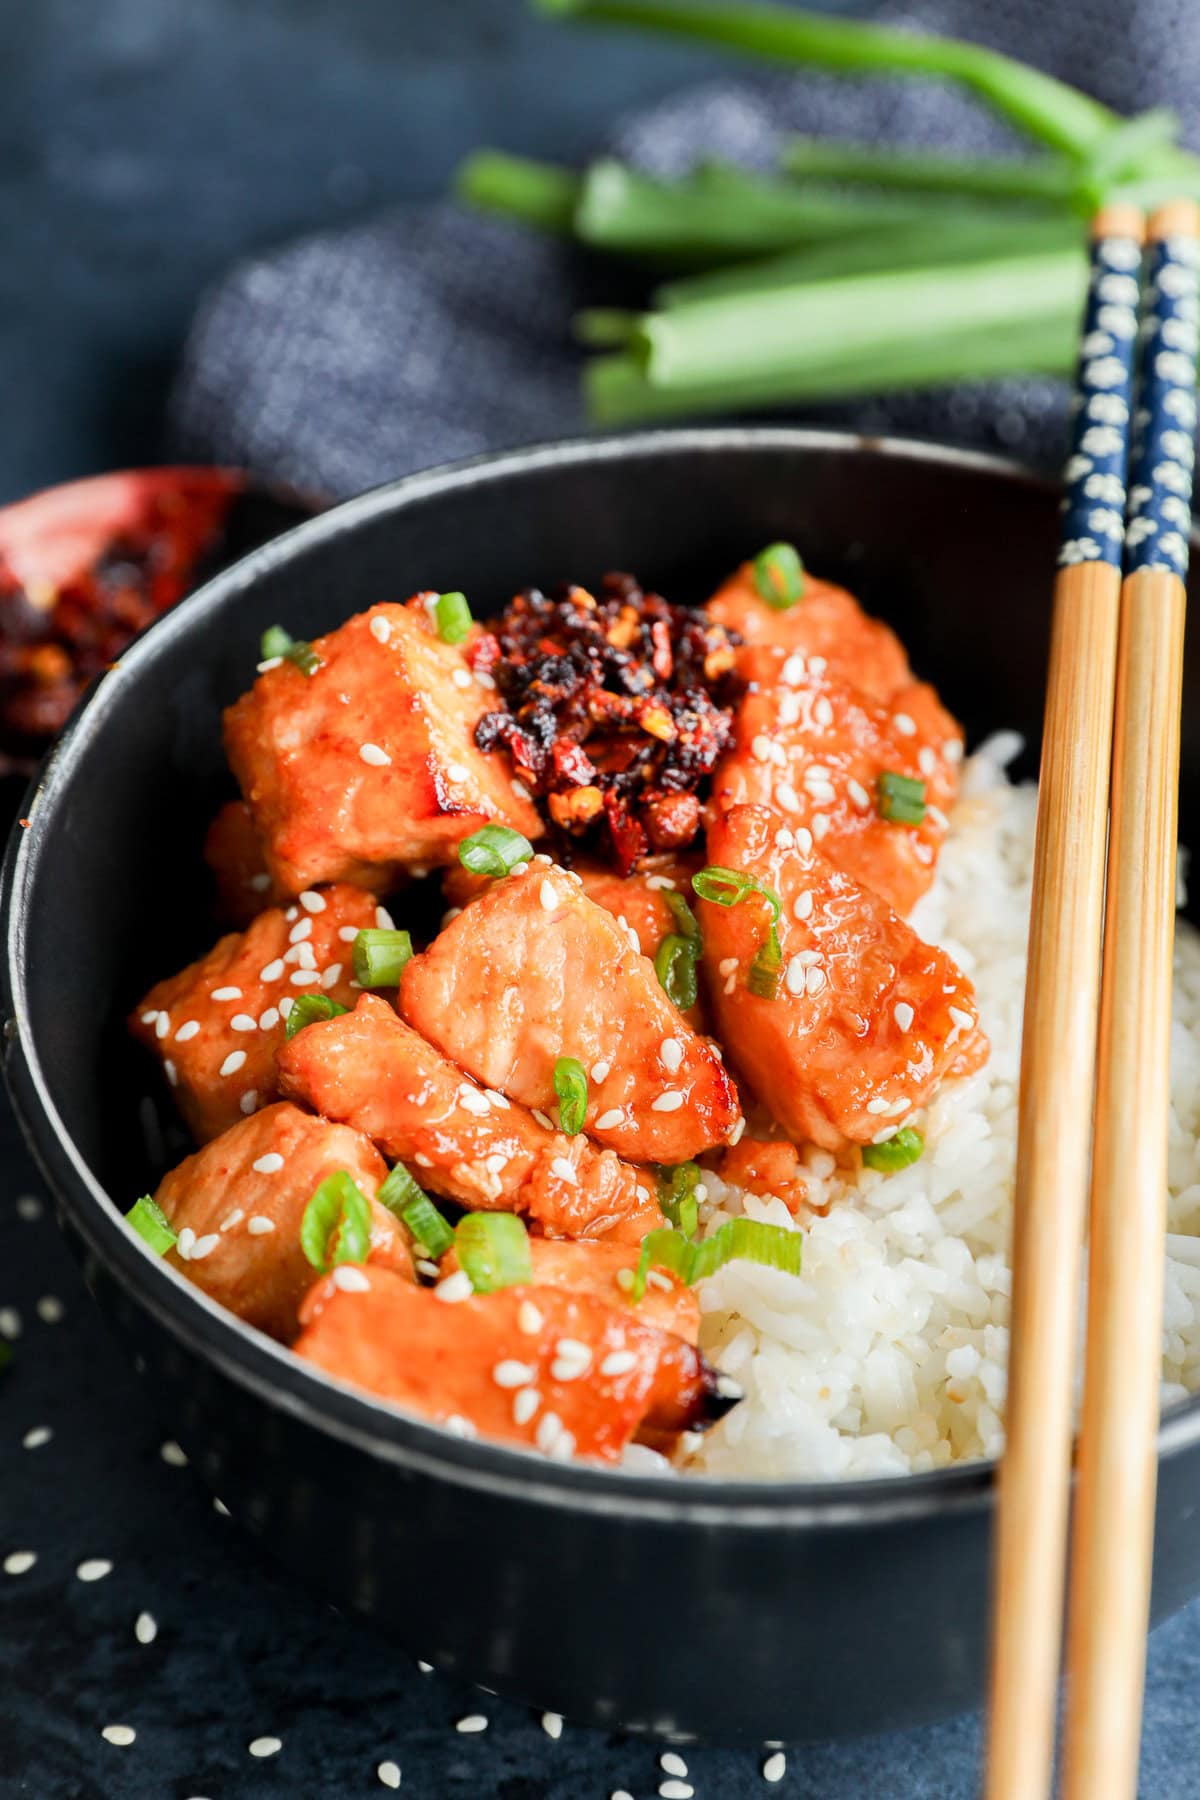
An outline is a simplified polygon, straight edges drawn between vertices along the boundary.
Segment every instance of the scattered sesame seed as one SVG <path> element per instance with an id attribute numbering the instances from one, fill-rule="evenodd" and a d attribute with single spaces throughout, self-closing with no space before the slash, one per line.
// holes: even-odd
<path id="1" fill-rule="evenodd" d="M 353 943 L 357 937 L 360 928 L 353 925 L 347 925 L 339 928 L 337 935 L 340 941 Z"/>
<path id="2" fill-rule="evenodd" d="M 922 774 L 928 777 L 935 773 L 937 765 L 937 759 L 934 751 L 928 746 L 923 746 L 918 753 L 918 766 Z"/>
<path id="3" fill-rule="evenodd" d="M 370 1279 L 362 1269 L 352 1264 L 347 1263 L 336 1266 L 332 1274 L 333 1285 L 343 1292 L 368 1292 L 371 1287 Z"/>
<path id="4" fill-rule="evenodd" d="M 278 1008 L 273 1006 L 267 1009 L 258 1017 L 258 1029 L 265 1031 L 271 1030 L 279 1023 L 280 1015 Z"/>
<path id="5" fill-rule="evenodd" d="M 270 874 L 264 871 L 249 878 L 248 884 L 251 889 L 257 892 L 264 892 L 270 887 L 271 879 Z"/>
<path id="6" fill-rule="evenodd" d="M 660 1048 L 661 1059 L 669 1073 L 675 1074 L 680 1067 L 683 1059 L 683 1047 L 676 1038 L 668 1038 L 662 1041 Z"/>
<path id="7" fill-rule="evenodd" d="M 316 914 L 326 911 L 327 903 L 325 896 L 314 890 L 307 890 L 300 893 L 298 897 L 300 905 L 309 913 Z"/>
<path id="8" fill-rule="evenodd" d="M 387 617 L 383 615 L 376 615 L 370 620 L 369 629 L 373 637 L 381 644 L 387 644 L 390 639 L 390 623 Z"/>
<path id="9" fill-rule="evenodd" d="M 240 1109 L 243 1115 L 250 1116 L 256 1109 L 258 1101 L 258 1094 L 256 1089 L 250 1089 L 243 1094 L 239 1103 Z M 280 1017 L 284 1016 L 281 1011 Z"/>
<path id="10" fill-rule="evenodd" d="M 248 1746 L 249 1754 L 256 1758 L 266 1758 L 276 1755 L 282 1748 L 282 1740 L 274 1736 L 262 1736 L 252 1740 Z"/>
<path id="11" fill-rule="evenodd" d="M 911 716 L 903 712 L 892 715 L 892 723 L 897 731 L 906 736 L 912 736 L 916 734 L 917 727 Z"/>
<path id="12" fill-rule="evenodd" d="M 215 1001 L 230 1001 L 242 998 L 242 990 L 236 986 L 224 986 L 213 990 L 210 997 Z"/>
<path id="13" fill-rule="evenodd" d="M 626 1350 L 616 1350 L 605 1357 L 599 1366 L 599 1373 L 604 1376 L 615 1377 L 627 1373 L 637 1365 L 637 1357 L 634 1352 Z"/>
<path id="14" fill-rule="evenodd" d="M 297 944 L 310 939 L 313 931 L 313 921 L 311 917 L 304 917 L 289 931 L 289 944 Z"/>
<path id="15" fill-rule="evenodd" d="M 726 996 L 732 995 L 735 990 L 737 983 L 737 979 L 736 974 L 730 974 L 726 981 L 723 991 Z"/>
<path id="16" fill-rule="evenodd" d="M 581 1378 L 591 1366 L 592 1356 L 590 1347 L 578 1340 L 565 1337 L 557 1341 L 555 1348 L 556 1354 L 550 1372 L 553 1379 L 560 1382 L 568 1382 Z"/>
<path id="17" fill-rule="evenodd" d="M 822 695 L 816 700 L 813 710 L 813 716 L 817 724 L 823 726 L 830 726 L 833 722 L 833 710 L 829 699 Z"/>
<path id="18" fill-rule="evenodd" d="M 660 1784 L 657 1791 L 662 1800 L 693 1800 L 695 1790 L 688 1782 L 679 1779 L 669 1778 Z"/>
<path id="19" fill-rule="evenodd" d="M 542 1330 L 544 1322 L 543 1316 L 537 1307 L 529 1300 L 523 1300 L 518 1308 L 517 1321 L 519 1330 L 524 1334 L 535 1335 Z"/>
<path id="20" fill-rule="evenodd" d="M 890 1102 L 882 1096 L 876 1096 L 867 1103 L 866 1110 L 868 1114 L 876 1115 L 885 1113 L 890 1110 Z"/>
<path id="21" fill-rule="evenodd" d="M 481 1090 L 464 1085 L 458 1091 L 457 1099 L 463 1109 L 476 1116 L 486 1116 L 490 1110 L 490 1104 L 486 1096 Z"/>
<path id="22" fill-rule="evenodd" d="M 777 1783 L 782 1780 L 786 1770 L 786 1755 L 781 1751 L 776 1751 L 766 1758 L 762 1766 L 762 1774 L 765 1781 L 769 1783 Z"/>
<path id="23" fill-rule="evenodd" d="M 379 1782 L 384 1786 L 392 1790 L 398 1790 L 401 1784 L 401 1773 L 399 1765 L 391 1760 L 385 1760 L 378 1765 L 376 1771 Z M 387 623 L 376 619 L 371 626 L 374 631 L 374 624 Z"/>
<path id="24" fill-rule="evenodd" d="M 807 971 L 805 982 L 805 991 L 808 996 L 813 997 L 822 991 L 826 985 L 827 978 L 824 969 L 819 966 L 812 966 Z"/>
<path id="25" fill-rule="evenodd" d="M 894 1020 L 900 1032 L 907 1032 L 913 1024 L 915 1015 L 913 1007 L 905 1002 L 898 1002 L 893 1009 Z"/>
<path id="26" fill-rule="evenodd" d="M 627 1267 L 617 1270 L 615 1277 L 617 1284 L 622 1290 L 627 1292 L 633 1289 L 635 1281 L 635 1274 L 633 1269 Z"/>
<path id="27" fill-rule="evenodd" d="M 163 1069 L 169 1083 L 174 1088 L 178 1082 L 178 1072 L 175 1062 L 169 1058 L 165 1058 L 163 1064 Z"/>
<path id="28" fill-rule="evenodd" d="M 847 792 L 854 806 L 861 811 L 869 810 L 872 804 L 870 795 L 865 787 L 857 779 L 851 778 L 847 782 Z"/>
<path id="29" fill-rule="evenodd" d="M 57 1296 L 47 1295 L 38 1299 L 36 1306 L 36 1311 L 42 1322 L 53 1325 L 59 1323 L 63 1319 L 65 1310 L 62 1302 Z"/>
<path id="30" fill-rule="evenodd" d="M 415 1265 L 418 1272 L 432 1279 L 436 1279 L 440 1273 L 439 1264 L 426 1258 L 418 1258 Z"/>
<path id="31" fill-rule="evenodd" d="M 824 675 L 827 669 L 827 661 L 823 656 L 815 655 L 808 658 L 808 670 L 811 675 L 818 678 Z"/>
<path id="32" fill-rule="evenodd" d="M 494 1088 L 485 1088 L 484 1092 L 491 1105 L 503 1111 L 510 1110 L 510 1103 L 506 1096 Z"/>
<path id="33" fill-rule="evenodd" d="M 897 1135 L 899 1128 L 893 1124 L 882 1128 L 871 1137 L 871 1143 L 876 1145 L 888 1142 Z"/>
<path id="34" fill-rule="evenodd" d="M 239 1207 L 232 1210 L 222 1222 L 219 1228 L 222 1232 L 232 1229 L 245 1218 L 244 1208 Z"/>
<path id="35" fill-rule="evenodd" d="M 360 759 L 365 763 L 371 766 L 379 767 L 391 765 L 391 756 L 378 745 L 369 742 L 360 745 L 359 752 Z"/>
<path id="36" fill-rule="evenodd" d="M 526 1386 L 532 1383 L 536 1375 L 536 1369 L 532 1366 L 510 1358 L 501 1361 L 495 1365 L 492 1371 L 492 1378 L 497 1386 L 508 1389 L 513 1389 Z"/>
<path id="37" fill-rule="evenodd" d="M 951 739 L 944 742 L 942 748 L 942 755 L 949 764 L 959 764 L 963 757 L 963 746 L 961 741 L 957 739 Z"/>
<path id="38" fill-rule="evenodd" d="M 514 795 L 521 799 L 528 801 L 532 798 L 531 792 L 523 782 L 514 778 L 511 782 L 511 788 Z"/>
<path id="39" fill-rule="evenodd" d="M 789 993 L 797 997 L 804 992 L 807 970 L 799 954 L 789 959 L 785 973 L 785 985 Z"/>
<path id="40" fill-rule="evenodd" d="M 145 1025 L 150 1025 L 154 1024 L 158 1016 L 157 1009 L 151 1009 L 141 1014 L 141 1022 Z"/>
<path id="41" fill-rule="evenodd" d="M 18 1196 L 15 1203 L 16 1210 L 19 1217 L 26 1222 L 36 1221 L 41 1215 L 43 1210 L 42 1201 L 36 1196 L 27 1194 Z"/>
<path id="42" fill-rule="evenodd" d="M 770 738 L 760 733 L 753 738 L 751 746 L 751 752 L 755 759 L 761 762 L 769 761 L 772 747 Z"/>
<path id="43" fill-rule="evenodd" d="M 731 1147 L 737 1145 L 741 1140 L 746 1128 L 746 1118 L 742 1115 L 735 1123 L 726 1141 Z"/>
<path id="44" fill-rule="evenodd" d="M 102 1728 L 101 1735 L 107 1742 L 118 1747 L 128 1747 L 134 1743 L 136 1736 L 135 1728 L 121 1724 L 111 1724 Z"/>
<path id="45" fill-rule="evenodd" d="M 461 1734 L 477 1734 L 487 1730 L 489 1722 L 485 1715 L 478 1714 L 468 1714 L 455 1722 L 455 1730 Z"/>
<path id="46" fill-rule="evenodd" d="M 208 1233 L 196 1239 L 191 1249 L 190 1260 L 203 1260 L 219 1245 L 220 1238 L 218 1233 Z"/>
<path id="47" fill-rule="evenodd" d="M 831 822 L 827 815 L 817 813 L 812 816 L 811 825 L 813 837 L 818 841 L 824 838 L 831 826 Z"/>
<path id="48" fill-rule="evenodd" d="M 539 1422 L 535 1436 L 536 1445 L 545 1454 L 550 1454 L 563 1431 L 562 1422 L 555 1412 L 546 1412 Z"/>
<path id="49" fill-rule="evenodd" d="M 155 1021 L 155 1036 L 160 1040 L 167 1036 L 170 1026 L 169 1014 L 165 1012 L 159 1012 Z"/>
<path id="50" fill-rule="evenodd" d="M 969 1013 L 958 1007 L 949 1006 L 949 1015 L 955 1026 L 964 1030 L 972 1028 L 975 1022 L 974 1017 Z"/>
<path id="51" fill-rule="evenodd" d="M 77 1566 L 76 1571 L 77 1578 L 82 1582 L 90 1583 L 104 1579 L 112 1572 L 113 1564 L 110 1560 L 103 1558 L 92 1558 L 84 1561 Z"/>
<path id="52" fill-rule="evenodd" d="M 477 1429 L 473 1422 L 464 1416 L 455 1414 L 448 1417 L 445 1421 L 445 1428 L 450 1434 L 467 1441 L 476 1438 L 478 1434 Z"/>
<path id="53" fill-rule="evenodd" d="M 555 910 L 559 902 L 557 893 L 552 883 L 548 880 L 543 880 L 540 886 L 539 893 L 540 904 L 546 911 L 551 912 Z"/>
<path id="54" fill-rule="evenodd" d="M 433 1665 L 422 1660 L 418 1660 L 416 1665 L 419 1671 L 423 1674 L 429 1674 L 433 1672 Z"/>
<path id="55" fill-rule="evenodd" d="M 591 1078 L 598 1083 L 602 1083 L 609 1075 L 612 1066 L 607 1060 L 600 1060 L 593 1064 L 590 1071 Z"/>
<path id="56" fill-rule="evenodd" d="M 717 1377 L 716 1388 L 719 1395 L 725 1398 L 733 1400 L 740 1400 L 744 1398 L 744 1390 L 740 1384 L 729 1376 L 720 1372 Z"/>
<path id="57" fill-rule="evenodd" d="M 613 1108 L 605 1111 L 594 1120 L 594 1129 L 601 1131 L 611 1130 L 621 1125 L 625 1116 L 622 1108 Z"/>
<path id="58" fill-rule="evenodd" d="M 793 906 L 794 917 L 799 921 L 804 921 L 812 915 L 814 903 L 814 898 L 811 890 L 805 890 L 797 896 Z"/>
<path id="59" fill-rule="evenodd" d="M 463 667 L 452 670 L 452 680 L 455 686 L 461 689 L 466 689 L 471 686 L 472 678 L 470 671 Z"/>
<path id="60" fill-rule="evenodd" d="M 677 1090 L 664 1090 L 651 1104 L 651 1110 L 662 1113 L 676 1111 L 684 1105 L 684 1094 Z"/>
<path id="61" fill-rule="evenodd" d="M 550 1173 L 566 1183 L 577 1185 L 578 1177 L 575 1167 L 568 1159 L 562 1156 L 556 1156 L 550 1164 Z"/>
<path id="62" fill-rule="evenodd" d="M 252 1016 L 244 1013 L 240 1013 L 233 1016 L 230 1023 L 232 1029 L 239 1032 L 252 1032 L 258 1029 L 257 1020 Z"/>
<path id="63" fill-rule="evenodd" d="M 256 673 L 263 674 L 281 666 L 284 660 L 282 656 L 276 656 L 259 661 L 256 665 Z"/>
<path id="64" fill-rule="evenodd" d="M 553 1120 L 544 1112 L 536 1108 L 532 1108 L 532 1115 L 538 1123 L 547 1129 L 551 1130 L 555 1129 Z"/>
<path id="65" fill-rule="evenodd" d="M 810 856 L 813 848 L 813 834 L 807 827 L 801 826 L 796 828 L 795 839 L 795 845 L 798 851 L 804 856 Z"/>
<path id="66" fill-rule="evenodd" d="M 186 1022 L 179 1027 L 175 1033 L 175 1042 L 180 1043 L 189 1041 L 199 1033 L 201 1027 L 199 1021 L 193 1019 Z"/>
<path id="67" fill-rule="evenodd" d="M 450 780 L 460 783 L 470 779 L 470 769 L 460 763 L 449 763 L 446 768 L 447 775 Z"/>
<path id="68" fill-rule="evenodd" d="M 172 1467 L 181 1468 L 188 1466 L 188 1458 L 180 1446 L 173 1440 L 166 1440 L 160 1447 L 159 1455 L 162 1461 Z"/>
<path id="69" fill-rule="evenodd" d="M 561 1715 L 551 1712 L 545 1712 L 540 1719 L 543 1731 L 553 1740 L 557 1740 L 561 1737 L 563 1729 L 563 1719 Z"/>
<path id="70" fill-rule="evenodd" d="M 320 977 L 315 969 L 297 969 L 290 975 L 290 983 L 296 986 L 310 987 L 320 984 Z"/>
<path id="71" fill-rule="evenodd" d="M 242 1050 L 237 1050 L 230 1053 L 224 1060 L 220 1067 L 219 1074 L 223 1077 L 228 1077 L 239 1072 L 246 1062 L 246 1052 Z"/>
<path id="72" fill-rule="evenodd" d="M 220 1498 L 214 1496 L 212 1503 L 213 1509 L 219 1516 L 229 1519 L 231 1516 L 230 1510 Z"/>
<path id="73" fill-rule="evenodd" d="M 37 1560 L 36 1552 L 25 1550 L 11 1552 L 4 1558 L 3 1569 L 5 1573 L 11 1576 L 21 1576 L 33 1568 Z"/>
<path id="74" fill-rule="evenodd" d="M 671 1750 L 660 1754 L 660 1766 L 665 1774 L 685 1778 L 688 1773 L 688 1767 L 686 1761 L 679 1755 Z"/>
<path id="75" fill-rule="evenodd" d="M 36 1450 L 51 1441 L 53 1434 L 52 1429 L 44 1425 L 33 1428 L 26 1432 L 22 1440 L 23 1447 L 27 1450 Z"/>
<path id="76" fill-rule="evenodd" d="M 777 805 L 787 812 L 794 813 L 800 811 L 800 802 L 794 787 L 789 783 L 780 783 L 775 790 L 774 797 Z"/>
<path id="77" fill-rule="evenodd" d="M 149 1645 L 155 1641 L 158 1631 L 157 1621 L 151 1613 L 143 1611 L 135 1618 L 134 1633 L 137 1642 L 143 1645 Z"/>
<path id="78" fill-rule="evenodd" d="M 796 686 L 804 681 L 806 673 L 805 661 L 802 655 L 794 654 L 787 657 L 781 671 L 782 680 L 789 686 Z"/>
<path id="79" fill-rule="evenodd" d="M 252 1165 L 255 1172 L 268 1175 L 276 1173 L 284 1168 L 284 1158 L 279 1153 L 269 1152 L 258 1158 Z"/>

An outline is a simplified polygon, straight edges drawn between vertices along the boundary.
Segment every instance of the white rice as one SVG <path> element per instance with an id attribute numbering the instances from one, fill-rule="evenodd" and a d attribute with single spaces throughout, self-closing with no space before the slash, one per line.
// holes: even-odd
<path id="1" fill-rule="evenodd" d="M 832 1203 L 826 1216 L 802 1217 L 805 1268 L 799 1280 L 749 1263 L 732 1263 L 701 1286 L 702 1344 L 716 1365 L 743 1385 L 747 1398 L 695 1446 L 686 1472 L 728 1477 L 835 1479 L 925 1471 L 966 1459 L 997 1456 L 1002 1449 L 1011 1276 L 1008 1253 L 1016 1127 L 1016 1098 L 1036 793 L 1033 785 L 1013 786 L 1003 772 L 1020 742 L 1007 732 L 990 741 L 969 761 L 934 885 L 912 916 L 920 935 L 945 947 L 973 981 L 992 1054 L 980 1073 L 942 1088 L 916 1123 L 927 1139 L 923 1158 L 901 1173 L 848 1175 L 825 1151 L 806 1152 L 813 1204 Z M 1162 1401 L 1168 1406 L 1200 1386 L 1200 932 L 1180 919 L 1176 940 Z M 780 1200 L 756 1197 L 707 1174 L 706 1227 L 741 1212 L 783 1225 L 794 1223 Z"/>

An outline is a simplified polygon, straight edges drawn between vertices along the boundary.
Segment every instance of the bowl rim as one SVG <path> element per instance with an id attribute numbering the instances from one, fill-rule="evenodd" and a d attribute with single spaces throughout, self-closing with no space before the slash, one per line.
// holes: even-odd
<path id="1" fill-rule="evenodd" d="M 5 1073 L 19 1122 L 54 1196 L 93 1257 L 162 1330 L 260 1402 L 381 1461 L 469 1488 L 586 1514 L 673 1525 L 868 1528 L 905 1519 L 985 1510 L 991 1503 L 997 1464 L 983 1459 L 925 1473 L 820 1481 L 645 1475 L 593 1465 L 553 1462 L 522 1449 L 455 1435 L 326 1376 L 209 1299 L 125 1228 L 118 1205 L 92 1173 L 57 1112 L 30 1028 L 25 970 L 27 921 L 41 858 L 40 814 L 53 825 L 57 804 L 87 760 L 90 744 L 125 685 L 149 675 L 160 653 L 276 568 L 319 544 L 346 537 L 368 520 L 421 505 L 421 501 L 548 468 L 704 454 L 803 451 L 902 459 L 933 469 L 955 467 L 1051 492 L 1057 483 L 1007 458 L 915 440 L 791 426 L 698 426 L 555 440 L 459 460 L 389 481 L 289 529 L 221 572 L 147 629 L 89 690 L 27 791 L 21 820 L 12 827 L 0 878 L 1 994 L 4 1010 Z M 1174 1406 L 1160 1423 L 1156 1447 L 1161 1461 L 1200 1439 L 1200 1394 Z"/>

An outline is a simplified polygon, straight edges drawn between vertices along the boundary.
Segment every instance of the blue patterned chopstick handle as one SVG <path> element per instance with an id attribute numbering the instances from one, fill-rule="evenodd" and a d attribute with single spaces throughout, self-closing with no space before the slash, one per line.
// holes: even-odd
<path id="1" fill-rule="evenodd" d="M 1125 537 L 1125 573 L 1145 568 L 1165 570 L 1184 578 L 1187 574 L 1196 417 L 1197 303 L 1197 242 L 1193 236 L 1167 236 L 1150 244 L 1142 335 L 1141 385 L 1130 468 L 1129 519 Z"/>
<path id="2" fill-rule="evenodd" d="M 1120 568 L 1124 529 L 1125 483 L 1132 396 L 1132 369 L 1136 341 L 1141 246 L 1136 236 L 1115 234 L 1096 237 L 1091 245 L 1091 273 L 1080 351 L 1074 405 L 1071 452 L 1064 470 L 1064 498 L 1059 566 L 1101 561 Z"/>

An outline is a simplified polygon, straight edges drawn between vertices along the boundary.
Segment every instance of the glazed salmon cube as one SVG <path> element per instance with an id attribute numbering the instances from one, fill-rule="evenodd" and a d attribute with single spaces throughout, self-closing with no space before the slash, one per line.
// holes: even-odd
<path id="1" fill-rule="evenodd" d="M 547 1114 L 557 1105 L 553 1078 L 558 1058 L 574 1058 L 590 1073 L 585 1128 L 596 1140 L 635 1160 L 677 1164 L 728 1138 L 740 1119 L 735 1091 L 715 1044 L 694 1032 L 664 993 L 651 962 L 636 951 L 615 919 L 585 894 L 580 878 L 545 861 L 535 861 L 524 873 L 501 878 L 445 927 L 426 952 L 408 962 L 402 978 L 399 1009 L 412 1026 L 481 1082 Z"/>
<path id="2" fill-rule="evenodd" d="M 426 603 L 437 597 L 420 595 L 403 605 L 379 604 L 312 643 L 322 665 L 309 677 L 286 659 L 259 676 L 251 690 L 226 711 L 224 733 L 228 758 L 248 804 L 270 873 L 285 894 L 293 894 L 321 882 L 346 881 L 380 893 L 392 888 L 404 874 L 450 861 L 461 839 L 489 821 L 505 824 L 533 839 L 542 829 L 539 815 L 522 788 L 515 787 L 502 753 L 482 753 L 473 741 L 477 723 L 495 700 L 472 674 L 462 647 L 441 642 Z"/>
<path id="3" fill-rule="evenodd" d="M 402 1021 L 386 1000 L 363 994 L 354 1013 L 305 1027 L 279 1053 L 280 1088 L 325 1116 L 347 1122 L 375 1142 L 390 1160 L 402 1162 L 423 1188 L 473 1209 L 520 1210 L 551 1236 L 608 1236 L 635 1243 L 663 1221 L 650 1179 L 609 1152 L 598 1153 L 584 1137 L 567 1138 L 498 1091 L 483 1089 Z"/>
<path id="4" fill-rule="evenodd" d="M 367 1269 L 361 1287 L 349 1292 L 325 1278 L 305 1301 L 296 1353 L 329 1375 L 466 1436 L 492 1438 L 563 1460 L 576 1456 L 614 1463 L 644 1423 L 669 1430 L 701 1426 L 729 1408 L 714 1372 L 694 1346 L 592 1296 L 541 1285 L 517 1286 L 447 1304 L 433 1290 L 418 1288 L 389 1272 Z"/>
<path id="5" fill-rule="evenodd" d="M 651 1269 L 642 1298 L 635 1302 L 630 1296 L 639 1259 L 638 1246 L 601 1241 L 570 1241 L 531 1236 L 529 1244 L 534 1284 L 589 1294 L 616 1308 L 633 1308 L 640 1319 L 679 1336 L 694 1345 L 699 1341 L 700 1307 L 697 1291 L 688 1287 L 664 1270 Z M 446 1253 L 440 1265 L 443 1276 L 453 1273 L 460 1266 L 453 1248 Z"/>
<path id="6" fill-rule="evenodd" d="M 267 907 L 285 898 L 270 876 L 249 810 L 243 800 L 229 802 L 219 810 L 208 829 L 204 846 L 204 858 L 215 879 L 217 916 L 223 922 L 242 928 Z"/>
<path id="7" fill-rule="evenodd" d="M 152 988 L 129 1018 L 131 1033 L 157 1055 L 184 1119 L 198 1141 L 205 1142 L 277 1096 L 275 1056 L 285 1037 L 287 1013 L 302 993 L 323 993 L 343 1005 L 352 1006 L 358 994 L 353 982 L 352 941 L 359 929 L 376 925 L 380 912 L 373 898 L 358 888 L 343 886 L 305 891 L 296 903 L 263 911 L 243 933 L 223 936 L 208 955 Z"/>
<path id="8" fill-rule="evenodd" d="M 835 868 L 816 850 L 807 831 L 781 828 L 778 814 L 761 807 L 739 807 L 722 816 L 709 831 L 711 863 L 747 874 L 774 891 L 783 906 L 777 926 L 784 968 L 777 997 L 769 1000 L 748 990 L 747 979 L 771 917 L 766 902 L 751 896 L 730 907 L 703 900 L 699 908 L 714 1005 L 723 1042 L 755 1091 L 790 1137 L 837 1150 L 847 1141 L 868 1144 L 892 1135 L 928 1097 L 949 1068 L 981 1062 L 987 1050 L 971 985 L 942 950 L 923 942 L 880 897 Z"/>
<path id="9" fill-rule="evenodd" d="M 774 610 L 763 601 L 755 586 L 752 563 L 747 562 L 734 572 L 706 604 L 708 618 L 739 634 L 745 647 L 737 652 L 736 669 L 744 681 L 775 682 L 788 657 L 820 658 L 817 674 L 825 671 L 858 687 L 861 691 L 885 703 L 913 680 L 906 653 L 892 629 L 864 613 L 858 602 L 845 589 L 806 574 L 802 599 L 785 611 Z"/>
<path id="10" fill-rule="evenodd" d="M 735 1184 L 757 1195 L 778 1197 L 793 1215 L 806 1203 L 808 1185 L 795 1146 L 786 1140 L 752 1137 L 747 1134 L 735 1145 L 723 1150 L 718 1167 L 721 1178 L 728 1183 Z"/>
<path id="11" fill-rule="evenodd" d="M 953 804 L 962 752 L 962 732 L 926 684 L 910 684 L 884 706 L 840 680 L 810 674 L 744 694 L 736 710 L 734 743 L 713 774 L 713 804 L 720 810 L 746 804 L 771 806 L 789 827 L 807 826 L 827 858 L 861 884 L 875 889 L 896 911 L 907 914 L 930 885 L 948 825 L 946 810 Z M 923 816 L 916 822 L 885 817 L 878 783 L 890 773 L 918 783 L 924 799 Z"/>
<path id="12" fill-rule="evenodd" d="M 311 1196 L 329 1175 L 344 1169 L 372 1203 L 371 1260 L 412 1282 L 414 1278 L 404 1230 L 374 1196 L 388 1169 L 368 1139 L 340 1124 L 330 1124 L 281 1102 L 239 1122 L 167 1174 L 154 1196 L 179 1237 L 169 1257 L 175 1266 L 210 1297 L 252 1325 L 287 1342 L 297 1333 L 299 1304 L 314 1282 L 314 1271 L 301 1249 L 300 1225 Z"/>

